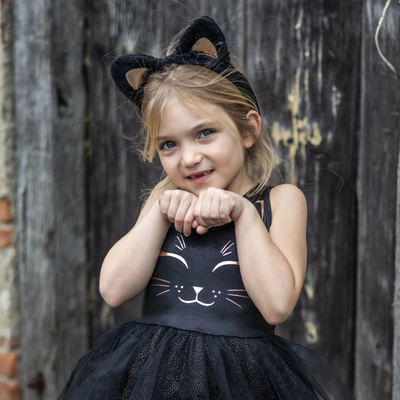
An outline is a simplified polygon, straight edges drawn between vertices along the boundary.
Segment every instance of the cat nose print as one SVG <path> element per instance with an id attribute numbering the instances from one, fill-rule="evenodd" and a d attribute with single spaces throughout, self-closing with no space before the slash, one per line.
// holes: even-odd
<path id="1" fill-rule="evenodd" d="M 203 290 L 203 287 L 199 287 L 193 286 L 194 292 L 195 290 L 196 295 L 200 293 L 201 290 Z"/>

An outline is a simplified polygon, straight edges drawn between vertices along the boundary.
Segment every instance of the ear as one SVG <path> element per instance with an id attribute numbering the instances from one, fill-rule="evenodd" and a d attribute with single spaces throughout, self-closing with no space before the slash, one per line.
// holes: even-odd
<path id="1" fill-rule="evenodd" d="M 216 49 L 215 47 L 209 39 L 203 37 L 199 39 L 198 39 L 194 45 L 192 47 L 192 51 L 194 51 L 198 53 L 203 53 L 215 58 L 218 58 L 218 54 Z"/>
<path id="2" fill-rule="evenodd" d="M 144 74 L 146 73 L 148 69 L 146 68 L 138 68 L 128 71 L 125 75 L 126 79 L 129 84 L 137 91 L 143 79 Z"/>
<path id="3" fill-rule="evenodd" d="M 244 147 L 247 149 L 251 147 L 252 147 L 260 133 L 261 129 L 262 121 L 260 116 L 257 111 L 253 110 L 250 110 L 247 114 L 247 118 L 253 127 L 253 128 L 252 132 L 248 132 L 246 136 L 244 137 L 243 138 Z"/>

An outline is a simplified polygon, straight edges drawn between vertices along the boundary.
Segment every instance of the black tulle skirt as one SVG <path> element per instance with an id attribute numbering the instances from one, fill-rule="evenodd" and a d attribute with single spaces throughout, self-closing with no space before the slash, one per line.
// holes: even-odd
<path id="1" fill-rule="evenodd" d="M 318 356 L 301 346 L 287 341 L 276 335 L 258 338 L 243 338 L 224 336 L 217 336 L 163 326 L 144 324 L 131 321 L 108 331 L 97 341 L 92 349 L 80 359 L 59 399 L 89 400 L 135 400 L 160 399 L 164 400 L 203 399 L 242 400 L 261 399 L 309 400 L 322 399 L 354 399 L 351 394 Z"/>

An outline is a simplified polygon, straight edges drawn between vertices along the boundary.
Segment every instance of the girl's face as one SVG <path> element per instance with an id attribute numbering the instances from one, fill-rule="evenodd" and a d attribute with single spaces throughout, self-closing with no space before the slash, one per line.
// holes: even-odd
<path id="1" fill-rule="evenodd" d="M 249 148 L 254 142 L 254 135 L 248 135 L 245 139 L 241 140 L 234 122 L 226 112 L 220 106 L 202 103 L 198 103 L 198 109 L 194 111 L 193 106 L 189 108 L 180 100 L 173 98 L 168 103 L 160 123 L 159 133 L 157 139 L 157 148 L 160 159 L 166 173 L 177 186 L 198 196 L 202 191 L 210 187 L 216 187 L 243 195 L 254 186 L 254 181 L 248 176 L 245 165 L 245 148 Z"/>

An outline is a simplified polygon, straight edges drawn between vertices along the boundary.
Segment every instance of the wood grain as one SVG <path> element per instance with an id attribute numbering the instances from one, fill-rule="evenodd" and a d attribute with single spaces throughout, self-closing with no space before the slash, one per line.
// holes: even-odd
<path id="1" fill-rule="evenodd" d="M 282 180 L 277 179 L 276 183 L 289 182 L 298 186 L 303 190 L 308 202 L 308 269 L 303 292 L 296 308 L 290 319 L 278 329 L 279 334 L 312 349 L 330 364 L 350 388 L 353 381 L 354 327 L 355 305 L 356 199 L 355 185 L 357 164 L 356 153 L 358 122 L 357 117 L 359 62 L 361 23 L 359 19 L 361 1 L 353 1 L 351 6 L 340 2 L 326 2 L 271 1 L 249 3 L 248 24 L 252 29 L 248 31 L 248 71 L 255 83 L 267 125 L 284 161 L 281 167 Z"/>
<path id="2" fill-rule="evenodd" d="M 359 143 L 359 159 L 357 189 L 358 201 L 357 303 L 356 368 L 356 397 L 362 399 L 390 399 L 392 390 L 393 302 L 394 280 L 397 164 L 398 152 L 400 104 L 399 81 L 379 57 L 374 41 L 375 31 L 384 6 L 383 2 L 376 2 L 368 0 L 363 5 L 363 27 L 362 36 L 360 113 L 361 121 Z M 400 9 L 393 5 L 387 14 L 384 27 L 381 31 L 380 38 L 383 53 L 395 64 L 400 65 L 400 52 L 399 33 Z"/>
<path id="3" fill-rule="evenodd" d="M 25 400 L 44 398 L 56 399 L 78 357 L 88 348 L 86 301 L 87 264 L 86 247 L 86 231 L 85 156 L 84 152 L 85 90 L 82 67 L 83 33 L 83 11 L 79 1 L 24 1 L 18 0 L 14 2 L 15 30 L 15 76 L 17 141 L 19 170 L 18 175 L 18 205 L 20 305 L 21 309 L 21 378 Z M 26 385 L 41 374 L 44 380 L 43 393 Z"/>

